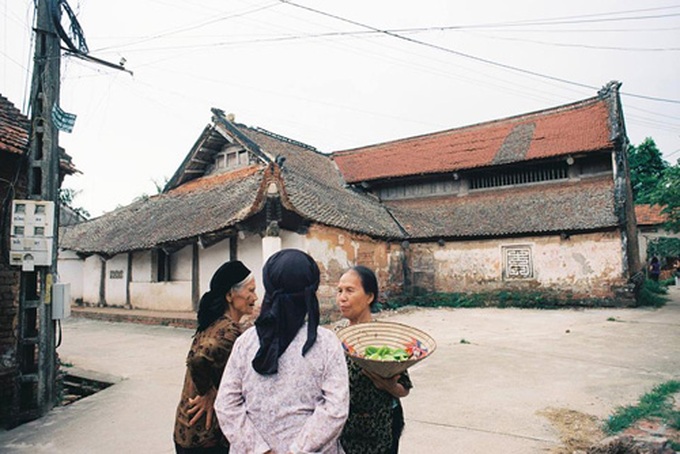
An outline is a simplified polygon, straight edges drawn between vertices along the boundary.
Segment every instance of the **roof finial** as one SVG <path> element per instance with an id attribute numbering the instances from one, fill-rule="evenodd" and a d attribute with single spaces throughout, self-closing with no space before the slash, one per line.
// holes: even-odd
<path id="1" fill-rule="evenodd" d="M 598 96 L 602 98 L 606 97 L 612 94 L 613 93 L 618 92 L 618 90 L 622 84 L 621 82 L 614 80 L 613 80 L 609 82 L 598 91 Z"/>
<path id="2" fill-rule="evenodd" d="M 226 119 L 231 122 L 233 123 L 235 120 L 235 115 L 234 113 L 230 113 L 226 115 Z"/>

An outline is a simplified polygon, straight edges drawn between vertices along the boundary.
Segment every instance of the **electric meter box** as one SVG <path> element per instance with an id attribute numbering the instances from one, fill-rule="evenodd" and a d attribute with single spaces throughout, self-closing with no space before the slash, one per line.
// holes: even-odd
<path id="1" fill-rule="evenodd" d="M 32 271 L 35 266 L 50 266 L 52 262 L 52 253 L 55 222 L 55 209 L 54 202 L 38 200 L 13 200 L 10 239 L 10 265 L 21 266 L 24 271 Z"/>
<path id="2" fill-rule="evenodd" d="M 52 285 L 52 320 L 61 320 L 69 317 L 71 313 L 71 305 L 70 283 L 57 283 Z"/>

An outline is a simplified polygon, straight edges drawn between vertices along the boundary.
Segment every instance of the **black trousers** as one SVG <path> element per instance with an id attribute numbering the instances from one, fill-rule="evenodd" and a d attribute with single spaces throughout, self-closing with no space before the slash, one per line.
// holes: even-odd
<path id="1" fill-rule="evenodd" d="M 186 448 L 182 447 L 175 443 L 175 448 L 176 454 L 229 454 L 229 447 L 221 446 L 208 447 L 200 448 Z"/>
<path id="2" fill-rule="evenodd" d="M 392 416 L 392 446 L 389 454 L 398 454 L 399 448 L 399 440 L 401 436 L 405 424 L 402 405 L 398 400 L 397 406 L 393 409 Z"/>

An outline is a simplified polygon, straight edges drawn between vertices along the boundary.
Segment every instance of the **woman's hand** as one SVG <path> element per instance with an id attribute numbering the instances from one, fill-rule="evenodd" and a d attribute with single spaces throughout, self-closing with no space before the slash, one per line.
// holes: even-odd
<path id="1" fill-rule="evenodd" d="M 189 425 L 192 426 L 199 421 L 202 416 L 206 414 L 206 429 L 208 430 L 211 428 L 212 424 L 214 410 L 214 406 L 217 390 L 212 386 L 205 395 L 198 395 L 195 397 L 189 399 L 189 407 L 187 411 L 188 414 L 193 416 L 189 422 Z"/>
<path id="2" fill-rule="evenodd" d="M 369 377 L 373 383 L 378 389 L 383 390 L 389 393 L 393 396 L 397 398 L 405 397 L 409 394 L 409 390 L 402 385 L 398 382 L 400 375 L 396 375 L 389 378 L 384 378 L 374 373 L 370 372 L 366 370 L 361 370 L 365 375 Z"/>

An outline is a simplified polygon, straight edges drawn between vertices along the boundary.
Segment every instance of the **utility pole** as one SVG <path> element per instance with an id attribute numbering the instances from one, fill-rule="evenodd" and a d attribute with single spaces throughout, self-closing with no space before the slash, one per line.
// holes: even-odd
<path id="1" fill-rule="evenodd" d="M 56 399 L 56 372 L 57 366 L 55 340 L 55 322 L 52 317 L 51 292 L 57 273 L 59 190 L 59 155 L 58 132 L 52 120 L 52 108 L 59 103 L 60 85 L 60 39 L 57 33 L 51 9 L 57 5 L 56 0 L 37 0 L 37 20 L 33 70 L 30 101 L 30 116 L 28 174 L 28 195 L 30 199 L 54 203 L 53 232 L 50 265 L 21 271 L 21 281 L 19 325 L 19 403 L 18 422 L 34 419 L 43 415 L 54 407 Z"/>
<path id="2" fill-rule="evenodd" d="M 55 406 L 57 398 L 56 318 L 63 318 L 65 300 L 63 288 L 58 292 L 60 305 L 54 306 L 53 290 L 57 280 L 58 234 L 60 173 L 59 129 L 70 133 L 76 116 L 62 111 L 60 107 L 60 69 L 62 48 L 69 55 L 132 74 L 121 61 L 118 65 L 90 56 L 81 27 L 66 0 L 35 0 L 36 10 L 35 47 L 29 113 L 30 122 L 28 156 L 28 200 L 18 201 L 12 217 L 17 229 L 12 232 L 12 264 L 22 266 L 20 277 L 19 318 L 17 351 L 18 375 L 14 419 L 17 424 L 43 416 Z M 69 24 L 65 30 L 62 26 L 62 13 Z M 63 40 L 67 48 L 60 47 Z"/>

